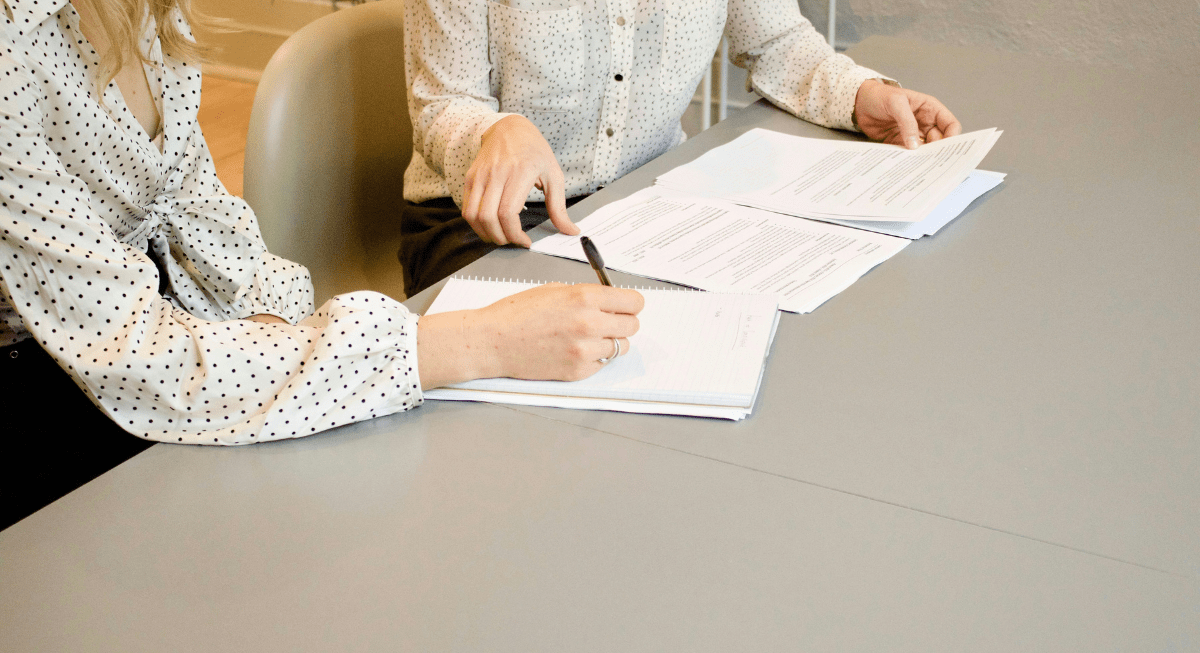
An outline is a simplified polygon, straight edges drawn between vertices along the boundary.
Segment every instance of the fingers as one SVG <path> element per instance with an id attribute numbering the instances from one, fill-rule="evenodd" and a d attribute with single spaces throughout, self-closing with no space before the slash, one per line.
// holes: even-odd
<path id="1" fill-rule="evenodd" d="M 532 241 L 523 230 L 520 217 L 530 190 L 533 186 L 536 179 L 536 172 L 532 170 L 526 170 L 519 177 L 511 178 L 505 189 L 500 204 L 501 208 L 497 217 L 508 242 L 527 248 L 532 245 Z"/>
<path id="2" fill-rule="evenodd" d="M 490 178 L 484 183 L 477 178 L 469 179 L 470 189 L 464 189 L 467 198 L 463 208 L 463 217 L 483 241 L 501 245 L 513 243 L 527 247 L 532 243 L 521 228 L 520 214 L 532 183 L 532 178 L 523 179 L 503 173 Z"/>
<path id="3" fill-rule="evenodd" d="M 601 337 L 612 338 L 620 338 L 629 337 L 637 333 L 640 327 L 640 321 L 635 315 L 623 314 L 605 314 L 601 319 L 597 320 L 596 328 Z"/>
<path id="4" fill-rule="evenodd" d="M 932 96 L 925 96 L 925 101 L 919 114 L 921 124 L 937 129 L 945 138 L 960 134 L 962 130 L 961 125 L 957 119 L 942 103 Z"/>
<path id="5" fill-rule="evenodd" d="M 500 245 L 511 243 L 527 247 L 533 243 L 520 226 L 520 215 L 530 191 L 536 183 L 546 191 L 548 210 L 552 220 L 562 232 L 573 235 L 579 232 L 565 214 L 565 185 L 562 172 L 551 148 L 536 126 L 524 117 L 513 115 L 503 118 L 489 127 L 481 136 L 481 148 L 467 175 L 467 182 L 464 188 L 463 217 L 482 240 Z"/>
<path id="6" fill-rule="evenodd" d="M 473 169 L 468 173 L 464 190 L 465 200 L 463 204 L 462 216 L 483 242 L 504 243 L 503 234 L 495 223 L 495 208 L 498 203 L 498 189 L 503 190 L 492 179 L 485 177 L 486 173 L 478 173 Z"/>
<path id="7" fill-rule="evenodd" d="M 931 142 L 960 134 L 962 129 L 961 125 L 951 112 L 939 101 L 935 97 L 920 94 L 921 102 L 916 111 L 916 115 L 921 130 L 925 132 L 925 141 Z"/>
<path id="8" fill-rule="evenodd" d="M 467 220 L 474 230 L 484 241 L 502 245 L 509 243 L 500 225 L 497 215 L 505 184 L 496 180 L 490 180 L 483 194 L 475 221 Z"/>
<path id="9" fill-rule="evenodd" d="M 572 325 L 569 329 L 576 338 L 588 339 L 601 338 L 621 338 L 633 336 L 640 327 L 640 322 L 636 316 L 644 306 L 644 297 L 635 290 L 609 287 L 593 284 L 576 284 L 578 285 L 560 287 L 551 292 L 558 293 L 547 297 L 552 303 L 566 309 L 572 317 L 563 321 Z"/>
<path id="10" fill-rule="evenodd" d="M 593 360 L 599 363 L 599 359 L 604 358 L 612 359 L 616 356 L 624 356 L 630 352 L 630 342 L 628 338 L 615 338 L 616 341 L 620 343 L 620 350 L 618 354 L 614 345 L 614 338 L 605 338 L 596 342 L 594 348 L 589 348 L 589 351 L 595 351 L 597 354 Z"/>
<path id="11" fill-rule="evenodd" d="M 898 129 L 899 143 L 908 149 L 916 149 L 921 144 L 921 135 L 916 117 L 906 94 L 898 93 L 892 95 L 888 100 L 889 111 Z"/>
<path id="12" fill-rule="evenodd" d="M 577 235 L 579 230 L 568 217 L 565 204 L 565 185 L 562 173 L 555 162 L 555 169 L 549 173 L 541 172 L 532 166 L 519 164 L 513 169 L 492 170 L 489 177 L 481 180 L 481 175 L 468 174 L 464 194 L 463 217 L 482 240 L 500 245 L 513 244 L 530 248 L 532 241 L 522 228 L 520 217 L 531 189 L 536 185 L 548 187 L 546 204 L 551 220 L 560 231 L 569 235 Z M 548 184 L 541 179 L 550 179 Z"/>
<path id="13" fill-rule="evenodd" d="M 464 188 L 464 200 L 462 212 L 464 218 L 481 239 L 486 238 L 486 233 L 482 233 L 476 226 L 479 215 L 483 194 L 487 184 L 480 179 L 481 178 L 473 166 L 468 172 Z"/>
<path id="14" fill-rule="evenodd" d="M 937 120 L 938 128 L 945 137 L 950 137 L 958 135 L 962 133 L 962 128 L 961 124 L 958 120 L 949 110 L 942 106 L 942 111 L 939 112 Z"/>
<path id="15" fill-rule="evenodd" d="M 624 356 L 631 352 L 632 344 L 628 338 L 619 338 L 620 348 L 621 350 L 619 356 Z"/>
<path id="16" fill-rule="evenodd" d="M 546 207 L 552 224 L 562 233 L 568 235 L 576 235 L 580 233 L 579 228 L 570 220 L 565 203 L 565 180 L 560 167 L 556 164 L 554 169 L 541 176 L 541 184 L 545 197 Z"/>
<path id="17" fill-rule="evenodd" d="M 637 290 L 604 286 L 593 283 L 585 283 L 562 287 L 552 290 L 542 290 L 538 292 L 551 292 L 562 293 L 553 296 L 553 301 L 557 304 L 574 310 L 583 309 L 593 309 L 603 313 L 637 315 L 644 307 L 644 298 Z"/>
<path id="18" fill-rule="evenodd" d="M 644 297 L 638 292 L 631 289 L 608 287 L 584 283 L 581 287 L 587 288 L 596 294 L 595 305 L 599 310 L 608 313 L 634 315 L 639 314 L 644 307 Z"/>

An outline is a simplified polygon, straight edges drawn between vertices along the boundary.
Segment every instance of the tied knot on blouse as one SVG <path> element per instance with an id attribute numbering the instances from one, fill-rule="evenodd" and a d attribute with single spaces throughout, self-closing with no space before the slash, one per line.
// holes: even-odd
<path id="1" fill-rule="evenodd" d="M 265 247 L 252 222 L 245 217 L 251 211 L 242 199 L 226 195 L 198 196 L 179 196 L 183 175 L 178 170 L 169 178 L 166 186 L 149 205 L 141 207 L 142 216 L 139 225 L 120 240 L 128 246 L 147 252 L 159 266 L 165 286 L 178 290 L 191 284 L 192 280 L 199 281 L 206 291 L 225 302 L 232 303 L 238 300 L 252 281 Z"/>

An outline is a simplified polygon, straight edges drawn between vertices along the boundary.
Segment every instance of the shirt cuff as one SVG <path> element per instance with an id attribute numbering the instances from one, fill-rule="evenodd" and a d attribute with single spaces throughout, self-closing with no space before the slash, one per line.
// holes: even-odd
<path id="1" fill-rule="evenodd" d="M 230 319 L 241 319 L 260 314 L 276 316 L 293 325 L 312 314 L 314 309 L 314 294 L 308 268 L 269 253 L 264 253 L 252 281 L 230 308 Z"/>
<path id="2" fill-rule="evenodd" d="M 397 400 L 408 394 L 411 398 L 411 406 L 415 407 L 423 404 L 423 393 L 420 378 L 420 372 L 418 362 L 418 327 L 419 315 L 409 312 L 403 319 L 403 324 L 399 341 L 399 346 L 395 355 L 400 360 L 396 361 L 397 366 L 406 365 L 411 369 L 396 394 Z"/>

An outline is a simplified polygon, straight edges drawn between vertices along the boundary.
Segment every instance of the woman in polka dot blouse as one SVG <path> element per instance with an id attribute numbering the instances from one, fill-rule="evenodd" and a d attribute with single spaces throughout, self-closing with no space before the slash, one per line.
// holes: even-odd
<path id="1" fill-rule="evenodd" d="M 0 528 L 141 449 L 139 440 L 199 444 L 242 444 L 304 436 L 345 424 L 414 408 L 422 402 L 422 389 L 479 377 L 578 379 L 597 372 L 617 340 L 633 335 L 643 300 L 637 292 L 596 286 L 554 286 L 531 291 L 484 309 L 420 318 L 386 296 L 365 291 L 335 297 L 315 312 L 308 270 L 267 253 L 249 205 L 224 190 L 196 120 L 201 85 L 185 0 L 0 0 L 5 16 L 0 48 L 0 360 L 6 423 L 0 478 Z"/>
<path id="2" fill-rule="evenodd" d="M 562 233 L 577 232 L 566 213 L 571 198 L 585 197 L 679 144 L 685 138 L 679 122 L 723 37 L 728 37 L 731 62 L 750 71 L 748 82 L 763 97 L 799 117 L 827 127 L 864 131 L 869 138 L 916 147 L 920 142 L 957 134 L 962 129 L 951 113 L 933 97 L 897 87 L 894 82 L 836 53 L 800 13 L 796 0 L 407 0 L 405 20 L 406 71 L 414 130 L 414 154 L 404 182 L 406 205 L 401 261 L 415 272 L 404 281 L 410 294 L 486 253 L 492 244 L 530 245 L 526 230 L 549 218 Z"/>

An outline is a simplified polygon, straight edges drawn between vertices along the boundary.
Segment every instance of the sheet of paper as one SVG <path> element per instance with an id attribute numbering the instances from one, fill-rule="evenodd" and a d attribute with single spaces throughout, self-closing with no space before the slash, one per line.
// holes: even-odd
<path id="1" fill-rule="evenodd" d="M 975 170 L 920 222 L 859 221 L 828 218 L 825 221 L 835 224 L 911 239 L 915 239 L 934 234 L 956 218 L 977 198 L 999 185 L 1005 179 L 1005 173 Z"/>
<path id="2" fill-rule="evenodd" d="M 732 418 L 747 414 L 754 404 L 765 360 L 778 321 L 776 298 L 765 295 L 720 294 L 657 289 L 641 290 L 647 302 L 639 317 L 640 329 L 630 340 L 631 350 L 602 368 L 596 375 L 577 382 L 531 381 L 512 379 L 481 379 L 425 393 L 432 399 L 470 399 L 543 406 L 578 407 Z M 531 283 L 451 278 L 429 309 L 429 314 L 483 307 L 511 294 L 536 286 Z"/>
<path id="3" fill-rule="evenodd" d="M 704 155 L 659 177 L 657 184 L 800 217 L 828 217 L 868 221 L 919 222 L 974 170 L 1001 134 L 992 128 L 928 143 L 915 150 L 879 143 L 805 138 L 762 129 L 753 129 L 731 142 L 708 151 Z"/>
<path id="4" fill-rule="evenodd" d="M 661 402 L 627 401 L 558 396 L 552 397 L 543 395 L 519 393 L 504 393 L 450 388 L 435 389 L 424 394 L 431 400 L 468 401 L 587 410 L 603 410 L 632 413 L 672 415 L 724 419 L 736 421 L 747 417 L 751 412 L 751 408 L 715 406 Z"/>
<path id="5" fill-rule="evenodd" d="M 715 292 L 772 294 L 778 297 L 781 309 L 799 313 L 809 312 L 854 283 L 858 278 L 905 247 L 909 240 L 865 231 L 786 216 L 717 199 L 702 198 L 673 189 L 655 186 L 603 207 L 578 223 L 582 233 L 594 241 L 611 269 Z M 555 234 L 535 243 L 532 251 L 584 261 L 578 237 Z"/>

